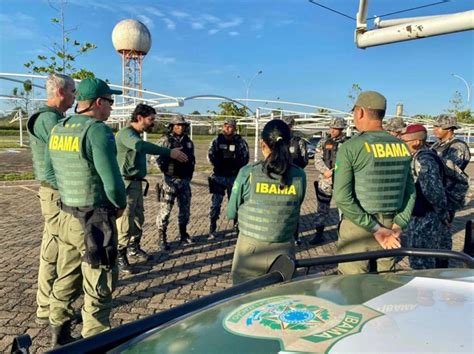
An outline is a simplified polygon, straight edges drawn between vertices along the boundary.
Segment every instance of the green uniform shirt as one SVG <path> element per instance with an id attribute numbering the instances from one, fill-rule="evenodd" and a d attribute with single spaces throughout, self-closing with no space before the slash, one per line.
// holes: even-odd
<path id="1" fill-rule="evenodd" d="M 128 126 L 119 131 L 116 136 L 117 158 L 120 169 L 123 176 L 128 177 L 144 178 L 147 174 L 146 165 L 146 154 L 169 157 L 171 150 L 143 140 L 138 132 L 130 126 Z"/>
<path id="2" fill-rule="evenodd" d="M 338 152 L 335 169 L 334 196 L 337 206 L 341 211 L 343 215 L 354 223 L 370 231 L 378 224 L 375 214 L 380 213 L 386 214 L 394 213 L 393 222 L 405 229 L 410 219 L 415 200 L 415 188 L 410 168 L 411 156 L 405 143 L 384 131 L 370 131 L 353 138 L 341 145 Z"/>
<path id="3" fill-rule="evenodd" d="M 261 168 L 261 163 L 256 164 L 248 165 L 241 168 L 239 172 L 233 185 L 231 197 L 229 200 L 226 211 L 227 217 L 230 219 L 236 219 L 238 211 L 240 205 L 249 200 L 250 196 L 250 186 L 251 186 L 249 178 L 251 173 L 254 168 Z M 302 187 L 301 204 L 303 201 L 305 196 L 306 188 L 306 175 L 303 169 L 295 167 L 292 167 L 289 172 L 290 181 L 291 180 L 296 177 L 300 177 L 302 181 Z"/>
<path id="4" fill-rule="evenodd" d="M 117 162 L 115 139 L 112 130 L 106 124 L 99 122 L 91 126 L 88 130 L 84 140 L 84 158 L 88 161 L 93 164 L 103 184 L 103 187 L 108 200 L 116 207 L 121 209 L 126 207 L 126 192 L 123 180 Z M 90 117 L 83 115 L 77 115 L 70 118 L 68 124 L 75 124 L 80 123 L 84 124 Z M 47 167 L 52 165 L 48 149 L 45 163 Z M 46 181 L 51 183 L 50 178 Z"/>
<path id="5" fill-rule="evenodd" d="M 49 106 L 45 106 L 44 109 L 54 110 L 52 111 L 46 111 L 39 114 L 34 123 L 32 132 L 34 136 L 40 144 L 42 143 L 46 147 L 48 144 L 50 133 L 54 126 L 63 118 L 63 114 Z M 37 178 L 41 181 L 49 181 L 49 184 L 56 188 L 57 188 L 55 179 L 54 175 L 54 171 L 51 166 L 49 168 L 45 168 L 44 171 L 38 171 L 35 168 L 35 174 Z M 45 148 L 44 154 L 46 154 L 47 148 Z"/>

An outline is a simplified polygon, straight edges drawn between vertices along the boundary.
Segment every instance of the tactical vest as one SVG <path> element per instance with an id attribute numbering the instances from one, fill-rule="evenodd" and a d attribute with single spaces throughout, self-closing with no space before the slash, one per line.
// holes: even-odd
<path id="1" fill-rule="evenodd" d="M 213 169 L 214 173 L 219 176 L 230 177 L 235 177 L 238 173 L 241 166 L 239 166 L 238 154 L 239 142 L 240 136 L 234 135 L 230 141 L 227 140 L 223 134 L 219 134 L 217 138 L 216 162 Z"/>
<path id="2" fill-rule="evenodd" d="M 415 182 L 416 193 L 416 197 L 412 215 L 420 217 L 425 216 L 429 212 L 434 210 L 433 206 L 426 198 L 422 190 L 419 180 Z M 444 180 L 443 162 L 441 161 L 439 156 L 434 151 L 430 150 L 426 150 L 424 151 L 418 151 L 414 156 L 412 160 L 412 171 L 415 171 L 415 162 L 420 153 L 427 154 L 431 155 L 433 159 L 437 162 L 442 179 Z"/>
<path id="3" fill-rule="evenodd" d="M 329 169 L 333 169 L 335 165 L 337 152 L 339 145 L 348 140 L 348 136 L 344 136 L 341 138 L 336 140 L 336 139 L 331 138 L 331 137 L 327 139 L 322 147 L 323 151 L 323 161 L 325 164 Z"/>
<path id="4" fill-rule="evenodd" d="M 41 140 L 35 135 L 34 130 L 34 126 L 39 115 L 46 112 L 56 113 L 55 114 L 62 118 L 61 114 L 56 110 L 50 107 L 46 106 L 41 108 L 38 112 L 34 113 L 29 119 L 27 123 L 27 128 L 29 135 L 29 139 L 33 160 L 33 165 L 35 177 L 36 179 L 44 182 L 46 178 L 45 173 L 45 165 L 44 156 L 46 147 L 46 143 Z"/>
<path id="5" fill-rule="evenodd" d="M 169 176 L 184 179 L 182 178 L 191 179 L 194 171 L 194 165 L 193 144 L 187 135 L 184 135 L 181 140 L 180 140 L 169 133 L 167 137 L 170 144 L 170 149 L 177 148 L 183 148 L 180 150 L 188 156 L 188 162 L 183 163 L 172 159 L 168 157 L 163 157 L 162 172 Z"/>
<path id="6" fill-rule="evenodd" d="M 85 146 L 85 137 L 88 130 L 92 125 L 101 122 L 95 119 L 89 118 L 83 123 L 70 124 L 69 122 L 72 117 L 68 117 L 53 128 L 49 142 L 49 150 L 55 174 L 62 203 L 70 207 L 103 207 L 109 205 L 102 182 L 92 162 L 86 159 Z"/>
<path id="7" fill-rule="evenodd" d="M 299 143 L 301 139 L 300 137 L 292 137 L 290 141 L 289 148 L 290 155 L 291 157 L 292 163 L 302 168 L 305 168 L 301 154 L 300 144 Z"/>
<path id="8" fill-rule="evenodd" d="M 354 171 L 355 187 L 355 194 L 360 204 L 365 211 L 372 214 L 383 213 L 394 213 L 402 208 L 403 196 L 408 176 L 410 172 L 410 166 L 411 156 L 405 144 L 398 139 L 394 138 L 389 140 L 383 136 L 373 135 L 369 133 L 364 133 L 359 136 L 364 137 L 365 142 L 362 147 L 363 151 L 358 152 L 354 151 L 354 154 L 369 154 L 368 166 L 366 166 L 359 171 Z M 387 158 L 388 150 L 387 145 L 389 146 L 391 154 Z"/>
<path id="9" fill-rule="evenodd" d="M 460 143 L 466 146 L 468 152 L 469 150 L 470 152 L 469 146 L 462 140 L 455 138 L 454 139 L 447 143 L 448 144 L 434 146 L 434 149 L 440 157 L 445 158 L 444 153 L 449 150 L 454 143 Z M 459 167 L 464 171 L 468 164 L 470 160 L 470 157 L 468 160 L 464 161 L 463 165 Z"/>
<path id="10" fill-rule="evenodd" d="M 291 181 L 291 185 L 287 186 L 283 189 L 279 189 L 279 179 L 270 179 L 262 170 L 262 163 L 257 163 L 253 168 L 249 179 L 250 183 L 250 198 L 239 207 L 238 215 L 240 232 L 245 235 L 262 241 L 275 243 L 278 242 L 286 242 L 293 238 L 298 224 L 300 212 L 300 204 L 302 197 L 303 189 L 303 185 L 301 177 L 296 177 Z"/>

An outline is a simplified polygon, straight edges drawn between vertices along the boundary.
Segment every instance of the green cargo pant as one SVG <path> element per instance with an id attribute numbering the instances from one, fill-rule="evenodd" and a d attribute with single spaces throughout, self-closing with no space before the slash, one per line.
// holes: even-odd
<path id="1" fill-rule="evenodd" d="M 49 318 L 49 300 L 53 284 L 57 276 L 56 266 L 58 255 L 58 248 L 57 241 L 59 225 L 59 213 L 60 215 L 59 202 L 60 199 L 58 191 L 49 187 L 40 186 L 38 196 L 40 198 L 41 210 L 44 220 L 44 225 L 40 253 L 40 260 L 38 274 L 38 280 L 37 303 L 38 306 L 36 315 L 40 318 Z"/>
<path id="2" fill-rule="evenodd" d="M 115 264 L 112 268 L 102 266 L 95 268 L 80 260 L 85 251 L 84 236 L 84 230 L 79 220 L 71 214 L 61 211 L 60 216 L 58 246 L 58 261 L 57 265 L 58 277 L 54 283 L 50 301 L 50 323 L 54 326 L 61 325 L 73 317 L 74 311 L 71 304 L 81 292 L 81 282 L 84 295 L 84 304 L 82 308 L 83 329 L 81 333 L 83 337 L 88 337 L 107 330 L 111 328 L 109 318 L 112 305 L 112 294 L 118 280 L 118 272 Z"/>
<path id="3" fill-rule="evenodd" d="M 239 234 L 236 245 L 233 259 L 231 272 L 234 285 L 247 281 L 260 276 L 266 274 L 269 268 L 279 255 L 286 254 L 293 258 L 295 257 L 295 249 L 293 237 L 289 242 L 274 243 L 261 241 L 254 238 Z"/>
<path id="4" fill-rule="evenodd" d="M 339 237 L 337 245 L 337 254 L 345 254 L 374 251 L 378 251 L 383 249 L 375 239 L 372 233 L 353 223 L 344 216 L 339 228 Z M 337 269 L 343 274 L 358 274 L 367 273 L 369 270 L 369 261 L 356 261 L 358 262 L 340 263 Z M 387 271 L 393 269 L 395 264 L 394 258 L 385 258 L 377 260 L 377 271 Z M 380 223 L 389 228 L 392 228 L 393 215 L 390 216 L 378 214 L 377 219 Z"/>
<path id="5" fill-rule="evenodd" d="M 136 240 L 139 242 L 142 236 L 144 220 L 144 207 L 142 183 L 141 181 L 125 181 L 127 188 L 127 205 L 122 217 L 117 219 L 118 241 L 118 249 L 120 250 L 126 248 L 130 242 Z"/>

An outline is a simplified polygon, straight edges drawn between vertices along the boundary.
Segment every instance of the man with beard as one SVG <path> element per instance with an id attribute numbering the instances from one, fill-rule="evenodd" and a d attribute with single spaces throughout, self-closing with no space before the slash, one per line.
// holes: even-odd
<path id="1" fill-rule="evenodd" d="M 140 246 L 142 236 L 144 220 L 144 207 L 143 196 L 147 194 L 149 183 L 145 180 L 146 172 L 146 154 L 157 155 L 169 157 L 181 162 L 187 161 L 187 156 L 177 148 L 171 150 L 143 140 L 140 135 L 145 132 L 150 132 L 154 125 L 156 111 L 153 107 L 143 104 L 139 104 L 132 113 L 130 125 L 120 130 L 116 135 L 117 158 L 127 191 L 127 206 L 122 216 L 117 219 L 118 239 L 118 267 L 121 272 L 131 274 L 132 270 L 128 261 L 128 257 L 133 257 L 145 261 L 151 258 Z M 144 181 L 145 187 L 144 193 L 142 185 Z"/>

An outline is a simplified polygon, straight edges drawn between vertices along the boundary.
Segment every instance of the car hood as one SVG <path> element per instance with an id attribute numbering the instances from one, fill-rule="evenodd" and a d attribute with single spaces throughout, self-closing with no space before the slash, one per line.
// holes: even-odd
<path id="1" fill-rule="evenodd" d="M 134 353 L 305 353 L 374 352 L 473 352 L 473 334 L 474 271 L 465 269 L 451 270 L 436 270 L 405 273 L 370 274 L 345 276 L 306 277 L 260 290 L 221 302 L 150 331 L 111 352 Z"/>

